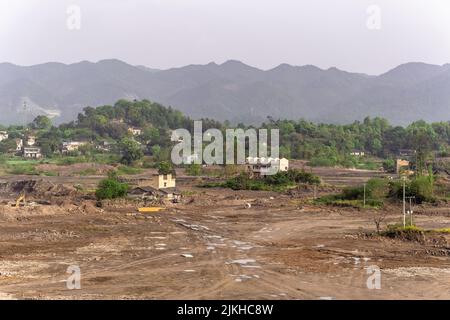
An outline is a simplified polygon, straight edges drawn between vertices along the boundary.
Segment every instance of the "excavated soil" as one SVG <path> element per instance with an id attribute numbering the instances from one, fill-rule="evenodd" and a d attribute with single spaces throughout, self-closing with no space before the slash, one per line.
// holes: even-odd
<path id="1" fill-rule="evenodd" d="M 350 208 L 338 208 L 307 205 L 303 200 L 311 196 L 310 190 L 297 190 L 293 193 L 281 194 L 272 192 L 238 191 L 219 189 L 201 189 L 188 182 L 182 182 L 178 186 L 185 194 L 182 204 L 167 204 L 165 210 L 156 213 L 144 214 L 138 213 L 136 203 L 119 201 L 105 202 L 100 208 L 96 202 L 73 189 L 65 195 L 60 191 L 71 186 L 64 177 L 50 177 L 34 183 L 11 177 L 2 188 L 1 196 L 3 201 L 0 214 L 0 299 L 357 299 L 450 299 L 450 265 L 448 241 L 414 241 L 376 236 L 372 213 Z M 450 224 L 450 220 L 445 207 L 421 207 L 415 218 L 416 224 L 424 228 L 447 228 Z M 28 188 L 34 205 L 13 208 L 7 203 L 14 199 L 12 190 L 19 192 L 21 188 Z M 70 276 L 67 272 L 69 266 L 79 266 L 81 289 L 68 289 L 66 283 Z M 372 268 L 380 268 L 381 289 L 369 289 L 367 285 Z M 398 223 L 401 218 L 401 206 L 387 207 L 386 223 Z M 88 176 L 83 182 L 94 184 L 96 180 Z"/>

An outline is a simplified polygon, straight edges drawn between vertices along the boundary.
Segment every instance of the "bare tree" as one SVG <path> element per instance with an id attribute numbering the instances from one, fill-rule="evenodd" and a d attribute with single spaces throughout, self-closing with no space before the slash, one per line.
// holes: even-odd
<path id="1" fill-rule="evenodd" d="M 374 210 L 373 213 L 373 220 L 375 224 L 377 234 L 380 234 L 381 229 L 381 225 L 386 218 L 387 214 L 387 211 L 385 210 Z"/>

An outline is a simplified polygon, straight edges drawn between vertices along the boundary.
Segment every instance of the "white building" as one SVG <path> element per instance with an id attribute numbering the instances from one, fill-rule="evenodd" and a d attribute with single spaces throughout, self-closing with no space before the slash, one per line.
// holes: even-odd
<path id="1" fill-rule="evenodd" d="M 129 130 L 128 131 L 134 135 L 134 136 L 138 136 L 142 134 L 142 130 L 139 128 L 131 127 L 127 129 Z"/>
<path id="2" fill-rule="evenodd" d="M 285 158 L 275 158 L 267 157 L 269 158 L 261 157 L 247 157 L 246 162 L 248 171 L 253 175 L 257 175 L 258 176 L 274 174 L 281 171 L 289 171 L 289 160 Z"/>
<path id="3" fill-rule="evenodd" d="M 350 155 L 358 157 L 363 157 L 365 156 L 365 152 L 360 150 L 352 150 L 354 151 L 350 152 Z"/>
<path id="4" fill-rule="evenodd" d="M 0 131 L 0 141 L 2 141 L 8 139 L 8 133 L 5 131 Z"/>
<path id="5" fill-rule="evenodd" d="M 76 151 L 78 150 L 80 146 L 86 145 L 88 144 L 87 142 L 77 141 L 69 141 L 67 142 L 63 142 L 62 148 L 62 152 L 65 153 L 69 152 Z"/>
<path id="6" fill-rule="evenodd" d="M 31 135 L 27 137 L 27 146 L 34 146 L 36 143 L 36 137 Z"/>
<path id="7" fill-rule="evenodd" d="M 23 148 L 23 157 L 26 158 L 35 158 L 37 159 L 42 157 L 41 150 L 40 148 L 36 147 L 27 147 Z"/>
<path id="8" fill-rule="evenodd" d="M 15 138 L 16 146 L 16 152 L 18 152 L 22 151 L 23 145 L 23 140 L 18 138 L 16 140 Z"/>

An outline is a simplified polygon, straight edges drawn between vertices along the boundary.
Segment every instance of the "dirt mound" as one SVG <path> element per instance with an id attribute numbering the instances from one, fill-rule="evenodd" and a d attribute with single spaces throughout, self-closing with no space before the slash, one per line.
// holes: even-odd
<path id="1" fill-rule="evenodd" d="M 79 208 L 80 211 L 87 214 L 95 214 L 103 212 L 103 210 L 95 206 L 95 204 L 91 202 L 84 202 Z"/>
<path id="2" fill-rule="evenodd" d="M 24 192 L 27 194 L 37 196 L 67 196 L 74 195 L 77 191 L 74 187 L 61 184 L 55 184 L 46 180 L 41 179 L 37 180 L 21 180 L 10 182 L 0 183 L 0 193 L 5 193 L 12 194 L 10 193 L 19 194 Z"/>

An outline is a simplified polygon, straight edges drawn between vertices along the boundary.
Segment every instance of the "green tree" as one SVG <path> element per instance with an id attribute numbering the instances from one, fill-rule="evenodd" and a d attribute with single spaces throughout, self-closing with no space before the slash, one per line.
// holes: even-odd
<path id="1" fill-rule="evenodd" d="M 172 174 L 174 170 L 170 162 L 164 161 L 160 162 L 159 161 L 157 168 L 158 166 L 158 173 L 160 174 L 164 174 L 164 175 L 168 174 Z"/>
<path id="2" fill-rule="evenodd" d="M 129 165 L 133 163 L 133 162 L 142 158 L 143 156 L 143 152 L 140 144 L 134 140 L 130 138 L 124 138 L 120 141 L 119 145 L 119 149 L 122 156 L 121 161 L 123 163 Z"/>
<path id="3" fill-rule="evenodd" d="M 6 153 L 11 152 L 11 151 L 16 149 L 16 143 L 14 139 L 7 139 L 0 142 L 0 153 Z"/>
<path id="4" fill-rule="evenodd" d="M 33 120 L 30 126 L 31 126 L 31 128 L 39 130 L 45 130 L 49 129 L 52 125 L 52 123 L 50 119 L 46 116 L 42 115 L 39 115 Z"/>

